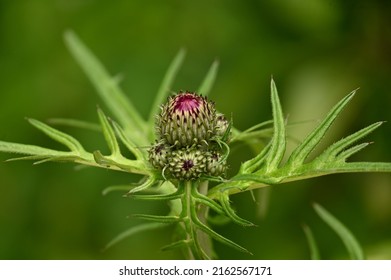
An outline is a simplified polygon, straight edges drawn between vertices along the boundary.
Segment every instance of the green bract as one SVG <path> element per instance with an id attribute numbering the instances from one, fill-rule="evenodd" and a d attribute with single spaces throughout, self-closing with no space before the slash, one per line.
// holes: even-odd
<path id="1" fill-rule="evenodd" d="M 24 155 L 20 159 L 29 159 L 39 163 L 50 161 L 69 162 L 142 175 L 143 179 L 131 186 L 110 186 L 103 193 L 120 190 L 127 192 L 127 198 L 147 200 L 163 200 L 169 202 L 170 211 L 164 215 L 136 214 L 132 216 L 148 221 L 124 232 L 110 242 L 108 247 L 125 238 L 146 230 L 154 230 L 166 224 L 175 224 L 176 240 L 162 249 L 181 249 L 187 258 L 203 259 L 216 256 L 213 250 L 211 238 L 246 253 L 249 251 L 213 230 L 208 223 L 209 213 L 214 211 L 214 216 L 222 216 L 242 226 L 254 226 L 250 222 L 238 216 L 231 206 L 230 197 L 236 193 L 297 180 L 337 173 L 356 172 L 391 172 L 391 163 L 373 162 L 348 162 L 349 157 L 366 147 L 370 143 L 357 142 L 380 126 L 382 122 L 372 124 L 336 142 L 313 158 L 308 156 L 313 152 L 332 124 L 353 97 L 354 91 L 341 100 L 294 150 L 290 155 L 285 155 L 287 126 L 274 81 L 271 81 L 271 99 L 273 119 L 259 124 L 244 131 L 232 127 L 232 121 L 228 121 L 205 96 L 210 92 L 217 73 L 218 63 L 214 62 L 197 91 L 204 96 L 187 91 L 168 97 L 175 76 L 183 62 L 185 53 L 181 50 L 170 65 L 156 96 L 149 117 L 145 120 L 118 86 L 118 80 L 110 75 L 103 66 L 74 33 L 68 31 L 65 35 L 66 44 L 95 87 L 113 118 L 109 119 L 98 107 L 99 125 L 73 120 L 57 119 L 57 123 L 97 130 L 99 126 L 110 152 L 105 156 L 98 150 L 88 151 L 73 137 L 37 120 L 29 119 L 30 124 L 66 147 L 67 151 L 60 151 L 37 146 L 0 141 L 0 151 Z M 243 163 L 230 179 L 225 177 L 231 143 L 242 142 L 246 144 L 248 140 L 256 138 L 268 139 L 268 143 L 260 152 Z M 323 220 L 335 230 L 355 259 L 364 257 L 357 241 L 346 227 L 323 208 L 316 205 L 315 210 Z M 304 228 L 314 258 L 319 258 L 315 240 L 309 227 Z M 126 157 L 120 147 L 124 147 L 132 154 L 131 158 Z M 151 147 L 146 150 L 139 147 Z M 210 182 L 216 184 L 211 188 Z"/>

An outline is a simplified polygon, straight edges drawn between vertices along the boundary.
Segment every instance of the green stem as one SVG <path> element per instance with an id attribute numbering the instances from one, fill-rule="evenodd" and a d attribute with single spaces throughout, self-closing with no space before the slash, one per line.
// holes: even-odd
<path id="1" fill-rule="evenodd" d="M 194 242 L 196 240 L 195 231 L 193 227 L 190 213 L 191 201 L 191 189 L 192 185 L 190 181 L 180 181 L 178 187 L 184 189 L 184 194 L 181 199 L 182 205 L 182 209 L 180 217 L 182 218 L 184 227 L 186 234 L 186 238 L 184 239 L 188 242 L 189 246 L 186 253 L 189 259 L 200 259 L 200 256 L 197 254 Z"/>
<path id="2" fill-rule="evenodd" d="M 197 198 L 198 190 L 200 183 L 195 181 L 186 181 L 182 182 L 179 182 L 178 187 L 179 188 L 183 189 L 183 196 L 181 197 L 182 207 L 180 217 L 183 222 L 182 225 L 184 230 L 186 234 L 184 241 L 189 245 L 185 253 L 189 259 L 204 259 L 209 257 L 212 253 L 212 243 L 210 237 L 206 233 L 199 231 L 197 226 L 200 221 L 205 222 L 206 218 L 205 212 L 207 207 L 203 207 L 198 203 Z M 205 187 L 205 184 L 202 185 Z"/>

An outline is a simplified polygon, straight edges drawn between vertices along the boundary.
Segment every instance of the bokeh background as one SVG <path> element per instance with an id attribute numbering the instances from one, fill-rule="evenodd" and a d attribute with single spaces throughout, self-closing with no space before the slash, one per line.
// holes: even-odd
<path id="1" fill-rule="evenodd" d="M 143 115 L 147 116 L 155 93 L 170 61 L 182 46 L 187 50 L 186 60 L 173 89 L 195 90 L 215 58 L 220 61 L 219 75 L 211 94 L 220 111 L 233 116 L 236 127 L 242 129 L 271 118 L 269 87 L 271 75 L 276 81 L 284 110 L 290 121 L 319 120 L 339 99 L 360 86 L 359 93 L 337 121 L 328 137 L 323 141 L 325 145 L 378 120 L 391 120 L 391 2 L 382 0 L 364 1 L 311 0 L 303 1 L 280 0 L 216 1 L 153 0 L 149 1 L 49 0 L 0 1 L 0 140 L 37 144 L 53 148 L 53 142 L 27 124 L 24 116 L 45 120 L 54 117 L 65 117 L 97 122 L 96 105 L 102 104 L 90 84 L 63 44 L 63 33 L 68 29 L 74 30 L 102 61 L 112 74 L 123 74 L 122 87 Z M 177 252 L 162 252 L 158 249 L 171 241 L 171 229 L 148 232 L 130 238 L 106 251 L 101 250 L 115 235 L 139 222 L 125 217 L 132 213 L 160 213 L 166 210 L 166 205 L 127 200 L 118 193 L 102 196 L 101 192 L 106 186 L 134 182 L 136 177 L 108 171 L 91 169 L 75 170 L 73 165 L 51 163 L 35 166 L 28 162 L 1 163 L 0 168 L 0 259 L 170 259 L 183 257 Z M 357 237 L 369 259 L 391 259 L 391 174 L 359 174 L 355 175 L 335 175 L 277 186 L 255 194 L 258 200 L 254 203 L 249 193 L 234 196 L 233 201 L 240 215 L 258 224 L 258 228 L 244 228 L 231 224 L 214 228 L 253 252 L 251 257 L 217 244 L 216 249 L 221 259 L 309 259 L 309 252 L 302 228 L 303 223 L 311 227 L 319 244 L 322 257 L 326 259 L 346 259 L 348 255 L 339 238 L 314 213 L 311 204 L 317 201 L 346 224 Z M 356 160 L 391 161 L 391 127 L 387 122 L 367 139 L 376 143 L 352 158 Z M 90 150 L 104 147 L 103 137 L 90 132 L 66 128 Z M 315 123 L 310 122 L 290 129 L 291 139 L 302 139 Z M 237 149 L 231 156 L 231 165 L 233 170 L 250 155 L 250 151 Z M 1 161 L 10 157 L 5 154 L 0 154 Z"/>

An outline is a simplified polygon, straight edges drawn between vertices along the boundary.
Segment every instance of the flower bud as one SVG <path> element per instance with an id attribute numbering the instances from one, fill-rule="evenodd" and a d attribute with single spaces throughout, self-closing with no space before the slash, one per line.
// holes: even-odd
<path id="1" fill-rule="evenodd" d="M 163 144 L 162 143 L 158 143 L 153 146 L 149 149 L 149 160 L 153 167 L 157 169 L 162 170 L 167 164 L 169 156 L 170 150 L 169 152 L 169 147 L 167 147 Z"/>
<path id="2" fill-rule="evenodd" d="M 216 134 L 216 111 L 213 102 L 209 102 L 206 98 L 191 92 L 184 92 L 168 98 L 168 102 L 161 107 L 161 112 L 157 118 L 156 127 L 159 138 L 169 145 L 175 145 L 176 148 L 187 147 L 209 141 Z"/>
<path id="3" fill-rule="evenodd" d="M 224 115 L 219 113 L 216 118 L 216 135 L 220 137 L 223 137 L 227 131 L 228 127 L 229 127 L 229 123 L 227 119 L 226 119 Z M 229 134 L 229 131 L 228 132 Z"/>
<path id="4" fill-rule="evenodd" d="M 193 148 L 189 149 L 182 149 L 176 150 L 171 153 L 171 157 L 168 166 L 168 170 L 170 174 L 174 177 L 179 180 L 193 180 L 198 178 L 205 173 L 207 157 L 204 152 L 198 149 Z"/>
<path id="5" fill-rule="evenodd" d="M 225 160 L 221 162 L 221 154 L 216 151 L 211 151 L 213 152 L 209 152 L 207 159 L 206 172 L 207 175 L 212 176 L 219 176 L 224 175 L 227 169 L 227 165 Z"/>
<path id="6" fill-rule="evenodd" d="M 161 111 L 156 120 L 157 142 L 149 151 L 149 160 L 154 168 L 162 172 L 163 177 L 185 181 L 190 180 L 196 180 L 202 176 L 222 176 L 226 172 L 227 166 L 225 159 L 222 159 L 223 142 L 228 142 L 229 124 L 224 115 L 216 113 L 214 103 L 199 95 L 189 92 L 180 92 L 179 94 L 169 97 L 167 102 L 161 106 Z"/>

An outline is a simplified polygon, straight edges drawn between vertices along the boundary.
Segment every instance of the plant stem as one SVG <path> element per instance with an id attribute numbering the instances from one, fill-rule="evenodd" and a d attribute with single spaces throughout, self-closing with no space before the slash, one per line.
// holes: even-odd
<path id="1" fill-rule="evenodd" d="M 200 232 L 198 237 L 200 245 L 203 250 L 208 256 L 212 256 L 214 252 L 213 251 L 213 244 L 210 236 L 204 232 Z M 209 209 L 210 208 L 205 205 L 200 204 L 198 208 L 197 215 L 199 219 L 203 224 L 207 224 L 207 218 L 209 213 Z M 199 184 L 198 189 L 199 193 L 203 195 L 207 195 L 208 191 L 208 181 L 203 181 Z M 195 188 L 193 191 L 197 191 L 197 186 L 197 185 L 192 186 Z"/>

